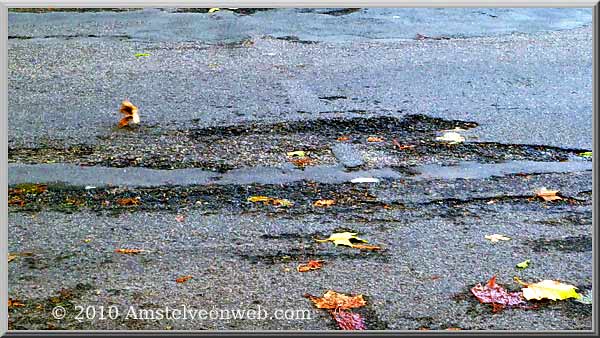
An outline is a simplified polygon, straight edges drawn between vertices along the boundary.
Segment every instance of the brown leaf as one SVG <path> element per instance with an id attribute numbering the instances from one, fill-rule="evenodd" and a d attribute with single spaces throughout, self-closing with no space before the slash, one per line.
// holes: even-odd
<path id="1" fill-rule="evenodd" d="M 124 198 L 118 199 L 116 200 L 117 204 L 121 205 L 122 206 L 133 206 L 141 204 L 140 197 L 136 197 L 134 198 Z"/>
<path id="2" fill-rule="evenodd" d="M 145 250 L 139 249 L 124 249 L 120 248 L 115 250 L 115 253 L 124 254 L 138 254 L 144 251 Z"/>
<path id="3" fill-rule="evenodd" d="M 9 298 L 8 301 L 8 308 L 20 307 L 24 307 L 26 305 L 20 302 L 20 301 L 15 299 Z"/>
<path id="4" fill-rule="evenodd" d="M 128 116 L 124 117 L 119 121 L 118 128 L 122 128 L 130 124 L 128 123 L 134 118 L 131 116 Z"/>
<path id="5" fill-rule="evenodd" d="M 16 206 L 14 205 L 22 207 L 25 205 L 25 201 L 23 201 L 20 197 L 16 196 L 15 196 L 11 198 L 10 198 L 8 202 L 9 205 Z"/>
<path id="6" fill-rule="evenodd" d="M 315 201 L 313 205 L 316 207 L 328 207 L 333 205 L 336 203 L 335 200 L 327 199 L 323 199 L 325 200 L 319 200 Z"/>
<path id="7" fill-rule="evenodd" d="M 559 191 L 560 190 L 548 190 L 544 187 L 537 191 L 536 192 L 536 196 L 541 198 L 545 201 L 550 201 L 559 200 L 563 199 L 561 197 L 557 195 Z"/>
<path id="8" fill-rule="evenodd" d="M 341 330 L 366 330 L 367 328 L 363 317 L 359 314 L 341 310 L 337 311 L 331 311 L 331 314 Z"/>
<path id="9" fill-rule="evenodd" d="M 317 270 L 322 268 L 324 260 L 311 260 L 306 264 L 302 264 L 297 267 L 297 271 L 300 272 L 307 272 L 311 270 Z"/>
<path id="10" fill-rule="evenodd" d="M 314 164 L 315 160 L 314 160 L 310 158 L 306 157 L 307 158 L 291 159 L 290 158 L 290 162 L 299 167 L 303 167 Z"/>
<path id="11" fill-rule="evenodd" d="M 10 262 L 18 257 L 17 256 L 17 255 L 8 254 L 8 262 Z"/>
<path id="12" fill-rule="evenodd" d="M 358 308 L 362 307 L 366 305 L 366 301 L 364 300 L 363 295 L 351 296 L 344 295 L 331 290 L 330 290 L 325 293 L 323 297 L 319 297 L 313 296 L 309 294 L 305 294 L 305 297 L 311 300 L 317 308 L 326 309 L 344 310 L 352 308 Z"/>
<path id="13" fill-rule="evenodd" d="M 138 108 L 129 101 L 125 100 L 127 101 L 123 101 L 120 108 L 120 112 L 125 115 L 127 116 L 131 116 L 132 115 L 139 110 L 138 109 Z"/>
<path id="14" fill-rule="evenodd" d="M 479 283 L 472 288 L 471 289 L 472 294 L 482 303 L 491 303 L 493 307 L 493 312 L 497 312 L 507 306 L 520 306 L 525 303 L 522 292 L 508 292 L 501 286 L 496 283 L 496 276 L 493 276 L 484 287 Z"/>
<path id="15" fill-rule="evenodd" d="M 176 279 L 176 283 L 184 283 L 193 278 L 193 276 L 189 275 L 185 276 L 183 276 Z"/>

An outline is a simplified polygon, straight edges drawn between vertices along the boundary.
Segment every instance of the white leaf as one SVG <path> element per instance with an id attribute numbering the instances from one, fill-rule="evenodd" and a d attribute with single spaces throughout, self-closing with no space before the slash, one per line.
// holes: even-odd
<path id="1" fill-rule="evenodd" d="M 351 183 L 378 183 L 379 181 L 379 179 L 375 178 L 360 177 L 351 180 Z"/>

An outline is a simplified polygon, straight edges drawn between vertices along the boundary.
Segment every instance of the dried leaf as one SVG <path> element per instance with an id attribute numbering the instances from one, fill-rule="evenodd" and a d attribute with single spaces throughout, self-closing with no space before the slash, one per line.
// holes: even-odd
<path id="1" fill-rule="evenodd" d="M 297 271 L 300 272 L 308 272 L 308 271 L 321 269 L 323 265 L 324 260 L 312 260 L 305 264 L 301 264 L 297 267 Z"/>
<path id="2" fill-rule="evenodd" d="M 382 142 L 384 141 L 383 138 L 372 136 L 371 136 L 367 138 L 367 142 Z"/>
<path id="3" fill-rule="evenodd" d="M 25 201 L 23 201 L 20 197 L 16 196 L 10 198 L 8 202 L 9 205 L 14 206 L 18 206 L 22 207 L 25 205 Z"/>
<path id="4" fill-rule="evenodd" d="M 264 196 L 253 196 L 246 199 L 250 202 L 261 202 L 266 205 L 270 204 L 277 207 L 283 206 L 284 207 L 288 207 L 293 206 L 294 203 L 286 199 L 280 199 Z"/>
<path id="5" fill-rule="evenodd" d="M 488 303 L 493 305 L 493 311 L 496 312 L 507 306 L 511 307 L 514 306 L 519 306 L 525 303 L 524 301 L 522 292 L 508 292 L 501 286 L 496 283 L 496 276 L 493 276 L 484 287 L 479 283 L 472 288 L 471 289 L 472 294 L 482 303 Z"/>
<path id="6" fill-rule="evenodd" d="M 465 141 L 465 138 L 458 133 L 456 132 L 446 132 L 441 136 L 436 138 L 436 140 L 444 142 L 448 142 L 450 144 L 455 144 L 460 143 Z"/>
<path id="7" fill-rule="evenodd" d="M 490 235 L 486 235 L 485 238 L 485 239 L 489 240 L 493 243 L 495 243 L 501 240 L 503 241 L 507 241 L 511 239 L 511 238 L 505 236 L 500 234 L 494 234 Z"/>
<path id="8" fill-rule="evenodd" d="M 336 246 L 340 245 L 352 247 L 354 244 L 349 240 L 353 240 L 366 243 L 368 241 L 357 237 L 358 233 L 348 232 L 343 232 L 341 233 L 335 233 L 331 234 L 329 238 L 325 239 L 314 239 L 318 242 L 333 242 Z"/>
<path id="9" fill-rule="evenodd" d="M 341 136 L 337 138 L 337 141 L 344 142 L 349 140 L 351 139 L 347 136 Z"/>
<path id="10" fill-rule="evenodd" d="M 517 264 L 516 265 L 517 268 L 524 269 L 528 267 L 530 263 L 530 260 L 528 259 L 524 261 Z"/>
<path id="11" fill-rule="evenodd" d="M 189 275 L 185 276 L 183 276 L 176 279 L 176 283 L 184 283 L 193 278 L 193 276 Z"/>
<path id="12" fill-rule="evenodd" d="M 15 299 L 13 300 L 12 298 L 8 298 L 8 308 L 20 307 L 24 307 L 26 305 Z"/>
<path id="13" fill-rule="evenodd" d="M 17 258 L 17 255 L 8 254 L 8 262 L 10 262 Z"/>
<path id="14" fill-rule="evenodd" d="M 354 248 L 367 250 L 371 250 L 375 251 L 383 249 L 379 246 L 372 245 L 358 244 L 353 244 L 352 247 Z"/>
<path id="15" fill-rule="evenodd" d="M 328 199 L 324 199 L 322 200 L 318 200 L 313 203 L 314 206 L 317 207 L 328 207 L 333 205 L 336 203 L 335 200 Z"/>
<path id="16" fill-rule="evenodd" d="M 341 330 L 366 330 L 367 328 L 363 317 L 359 314 L 341 310 L 337 311 L 332 311 L 331 313 L 333 318 L 336 322 Z"/>
<path id="17" fill-rule="evenodd" d="M 330 290 L 325 293 L 323 297 L 316 297 L 306 293 L 305 297 L 311 300 L 317 308 L 325 309 L 342 310 L 346 310 L 352 308 L 358 308 L 362 307 L 366 305 L 366 301 L 364 300 L 363 295 L 351 296 L 346 295 Z"/>
<path id="18" fill-rule="evenodd" d="M 524 283 L 517 277 L 514 279 L 520 284 L 526 286 L 522 290 L 524 298 L 528 300 L 536 299 L 537 300 L 545 299 L 556 300 L 562 300 L 570 298 L 574 298 L 578 299 L 582 296 L 576 292 L 577 287 L 552 280 L 544 280 L 540 282 L 532 284 Z"/>
<path id="19" fill-rule="evenodd" d="M 120 108 L 120 113 L 121 113 L 126 116 L 120 120 L 119 124 L 119 128 L 121 128 L 132 123 L 136 124 L 140 122 L 140 116 L 139 118 L 138 108 L 130 102 L 128 101 L 123 101 Z"/>
<path id="20" fill-rule="evenodd" d="M 541 198 L 545 201 L 550 201 L 559 200 L 563 199 L 561 197 L 557 195 L 559 191 L 560 190 L 548 190 L 544 187 L 537 191 L 536 192 L 536 196 Z"/>
<path id="21" fill-rule="evenodd" d="M 393 139 L 392 142 L 399 150 L 403 150 L 410 149 L 416 147 L 413 145 L 402 145 L 395 139 Z"/>
<path id="22" fill-rule="evenodd" d="M 298 159 L 290 159 L 290 162 L 299 167 L 303 167 L 314 164 L 315 160 L 314 160 L 310 158 L 300 158 Z"/>
<path id="23" fill-rule="evenodd" d="M 118 199 L 117 198 L 116 203 L 122 206 L 133 206 L 140 205 L 141 201 L 140 202 L 140 197 L 136 197 L 134 198 L 124 198 Z"/>
<path id="24" fill-rule="evenodd" d="M 145 250 L 139 249 L 115 249 L 115 253 L 124 254 L 138 254 L 143 252 Z"/>

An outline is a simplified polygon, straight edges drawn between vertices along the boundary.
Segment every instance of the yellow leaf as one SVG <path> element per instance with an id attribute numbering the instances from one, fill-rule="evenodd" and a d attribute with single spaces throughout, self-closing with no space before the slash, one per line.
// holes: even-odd
<path id="1" fill-rule="evenodd" d="M 210 8 L 208 12 L 209 13 L 213 13 L 221 10 L 219 9 L 221 8 Z"/>
<path id="2" fill-rule="evenodd" d="M 491 235 L 487 235 L 486 234 L 485 239 L 489 240 L 493 243 L 497 242 L 501 240 L 503 241 L 507 241 L 512 239 L 503 235 L 497 234 L 493 234 Z"/>
<path id="3" fill-rule="evenodd" d="M 348 232 L 343 232 L 341 233 L 335 233 L 331 234 L 329 238 L 325 239 L 314 239 L 318 242 L 333 242 L 336 246 L 341 245 L 352 247 L 354 246 L 352 242 L 350 242 L 351 239 L 362 242 L 367 242 L 367 240 L 362 239 L 358 237 L 357 236 L 358 233 Z"/>
<path id="4" fill-rule="evenodd" d="M 289 157 L 305 157 L 306 155 L 307 154 L 303 151 L 291 151 L 293 152 L 288 152 L 287 155 Z"/>
<path id="5" fill-rule="evenodd" d="M 289 207 L 293 205 L 294 203 L 286 199 L 272 199 L 271 203 L 275 206 L 280 206 Z"/>
<path id="6" fill-rule="evenodd" d="M 532 284 L 523 283 L 515 276 L 515 280 L 526 287 L 522 289 L 524 298 L 528 300 L 534 299 L 539 300 L 543 299 L 558 300 L 562 300 L 570 298 L 574 298 L 578 299 L 582 296 L 576 292 L 577 287 L 552 280 L 544 280 L 538 283 Z"/>
<path id="7" fill-rule="evenodd" d="M 252 196 L 247 199 L 248 202 L 268 202 L 272 199 L 270 197 L 264 196 Z"/>
<path id="8" fill-rule="evenodd" d="M 326 199 L 324 200 L 319 200 L 315 201 L 313 205 L 316 207 L 327 207 L 331 206 L 335 204 L 335 200 Z"/>
<path id="9" fill-rule="evenodd" d="M 15 259 L 16 259 L 17 255 L 14 255 L 8 254 L 8 262 L 10 262 Z"/>

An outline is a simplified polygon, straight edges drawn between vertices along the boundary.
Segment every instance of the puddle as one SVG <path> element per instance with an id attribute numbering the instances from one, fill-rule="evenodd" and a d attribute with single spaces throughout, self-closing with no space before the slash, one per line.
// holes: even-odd
<path id="1" fill-rule="evenodd" d="M 415 169 L 420 173 L 413 179 L 483 179 L 498 176 L 502 176 L 525 173 L 530 174 L 557 173 L 568 173 L 592 170 L 592 162 L 585 161 L 555 162 L 515 161 L 508 161 L 501 163 L 488 164 L 473 162 L 462 162 L 457 165 L 452 166 L 430 165 L 419 166 Z"/>

